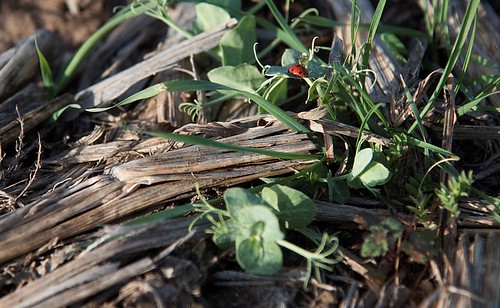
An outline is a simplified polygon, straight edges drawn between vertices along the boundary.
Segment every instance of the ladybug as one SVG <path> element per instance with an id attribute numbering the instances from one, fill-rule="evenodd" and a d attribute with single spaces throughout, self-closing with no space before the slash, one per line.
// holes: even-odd
<path id="1" fill-rule="evenodd" d="M 303 66 L 299 64 L 294 64 L 288 69 L 288 73 L 300 78 L 308 77 L 308 73 L 307 69 Z"/>

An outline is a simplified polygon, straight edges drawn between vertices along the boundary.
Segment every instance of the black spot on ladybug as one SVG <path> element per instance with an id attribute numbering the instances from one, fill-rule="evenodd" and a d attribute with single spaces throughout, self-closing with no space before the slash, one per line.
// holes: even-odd
<path id="1" fill-rule="evenodd" d="M 297 77 L 303 78 L 308 76 L 308 72 L 306 68 L 303 66 L 299 64 L 294 64 L 288 69 L 288 73 L 289 73 Z"/>

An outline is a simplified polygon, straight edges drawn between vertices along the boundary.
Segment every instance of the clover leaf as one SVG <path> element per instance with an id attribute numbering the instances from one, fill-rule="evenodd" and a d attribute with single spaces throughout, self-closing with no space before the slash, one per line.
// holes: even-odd
<path id="1" fill-rule="evenodd" d="M 312 222 L 316 214 L 316 206 L 313 200 L 303 193 L 297 190 L 281 185 L 273 185 L 275 186 L 263 188 L 261 195 L 262 198 L 277 211 L 277 215 L 282 225 L 288 229 L 299 229 L 304 228 Z"/>
<path id="2" fill-rule="evenodd" d="M 233 219 L 238 228 L 236 232 L 236 255 L 238 263 L 247 272 L 256 274 L 267 275 L 276 273 L 281 269 L 283 261 L 281 249 L 276 242 L 284 238 L 284 234 L 280 228 L 278 219 L 274 214 L 267 206 L 259 205 L 244 205 L 238 212 L 239 217 Z"/>

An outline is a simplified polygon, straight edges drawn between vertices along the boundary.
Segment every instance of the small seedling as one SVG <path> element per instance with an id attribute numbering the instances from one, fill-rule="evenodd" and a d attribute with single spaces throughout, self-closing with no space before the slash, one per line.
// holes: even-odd
<path id="1" fill-rule="evenodd" d="M 361 249 L 361 257 L 375 257 L 384 256 L 394 245 L 396 241 L 402 234 L 402 226 L 400 222 L 394 218 L 390 217 L 379 221 L 378 220 L 367 222 L 369 221 L 364 221 L 365 226 L 370 233 L 365 237 Z"/>
<path id="2" fill-rule="evenodd" d="M 282 246 L 304 257 L 307 262 L 308 275 L 305 281 L 305 287 L 314 269 L 318 280 L 320 269 L 332 270 L 331 265 L 339 262 L 339 258 L 331 258 L 332 255 L 337 254 L 338 241 L 336 237 L 324 233 L 320 240 L 304 228 L 312 222 L 316 213 L 315 203 L 306 195 L 299 191 L 282 185 L 275 185 L 263 189 L 258 195 L 241 188 L 230 188 L 224 194 L 225 210 L 216 208 L 211 205 L 202 198 L 202 203 L 195 205 L 195 209 L 202 214 L 192 224 L 205 216 L 212 224 L 211 228 L 206 232 L 211 234 L 216 245 L 223 249 L 234 247 L 238 264 L 247 272 L 262 275 L 272 275 L 278 272 L 283 266 Z M 285 230 L 297 230 L 318 244 L 318 247 L 313 253 L 285 240 Z"/>

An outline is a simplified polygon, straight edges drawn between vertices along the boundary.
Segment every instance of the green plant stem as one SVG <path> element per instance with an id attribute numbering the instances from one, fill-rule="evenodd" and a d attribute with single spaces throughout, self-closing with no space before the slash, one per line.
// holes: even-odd
<path id="1" fill-rule="evenodd" d="M 146 11 L 145 14 L 161 21 L 173 29 L 180 33 L 186 38 L 192 38 L 194 35 L 188 31 L 182 28 L 177 24 L 170 18 L 162 15 L 157 15 L 152 12 Z"/>
<path id="2" fill-rule="evenodd" d="M 338 262 L 338 261 L 327 258 L 329 254 L 333 253 L 332 249 L 331 249 L 324 253 L 311 252 L 303 248 L 285 240 L 277 240 L 276 243 L 281 246 L 285 248 L 298 254 L 311 262 L 316 266 L 320 264 L 334 264 Z"/>
<path id="3" fill-rule="evenodd" d="M 292 29 L 287 23 L 277 8 L 275 4 L 272 0 L 266 0 L 266 2 L 269 8 L 279 25 L 286 33 L 289 37 L 290 42 L 292 43 L 291 47 L 303 53 L 307 53 L 307 49 L 302 43 L 299 39 L 294 33 Z"/>

